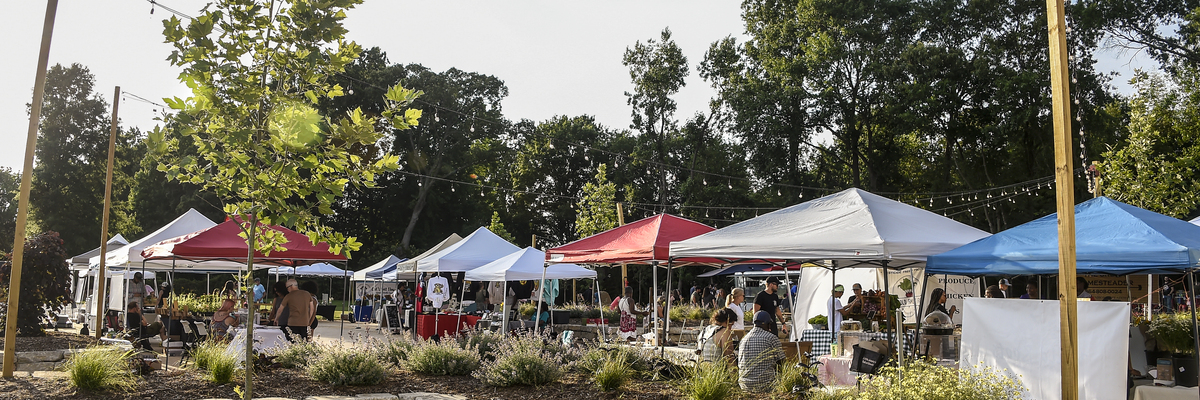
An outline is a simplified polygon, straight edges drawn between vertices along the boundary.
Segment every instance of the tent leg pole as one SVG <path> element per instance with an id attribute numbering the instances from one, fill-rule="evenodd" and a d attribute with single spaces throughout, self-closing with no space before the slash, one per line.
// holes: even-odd
<path id="1" fill-rule="evenodd" d="M 1188 280 L 1188 298 L 1191 311 L 1193 345 L 1197 346 L 1197 343 L 1200 343 L 1200 336 L 1197 336 L 1196 332 L 1200 330 L 1197 326 L 1196 313 L 1196 306 L 1194 269 L 1189 269 L 1186 276 Z M 1200 347 L 1194 347 L 1195 348 L 1200 348 Z"/>
<path id="2" fill-rule="evenodd" d="M 918 303 L 918 314 L 916 318 L 916 325 L 917 329 L 915 335 L 916 342 L 914 348 L 914 353 L 918 356 L 920 356 L 920 339 L 922 324 L 924 318 L 925 306 L 927 292 L 929 280 L 934 275 L 924 274 L 924 277 L 920 294 L 920 299 Z"/>
<path id="3" fill-rule="evenodd" d="M 654 338 L 660 348 L 660 353 L 665 353 L 665 348 L 662 347 L 663 341 L 660 335 L 658 313 L 659 312 L 658 303 L 656 297 L 658 294 L 658 287 L 657 274 L 658 262 L 654 261 L 651 265 L 652 269 L 652 288 L 650 296 L 650 300 L 652 307 L 652 313 L 651 317 L 653 333 Z"/>
<path id="4" fill-rule="evenodd" d="M 603 309 L 604 305 L 600 304 L 601 303 L 598 299 L 596 302 L 599 310 L 600 310 L 599 323 L 598 321 L 597 327 L 599 328 L 601 341 L 603 343 L 607 342 L 605 337 L 607 329 L 607 324 L 604 316 Z M 595 293 L 594 298 L 599 299 L 599 288 L 598 279 L 593 279 L 595 287 Z"/>
<path id="5" fill-rule="evenodd" d="M 884 298 L 884 308 L 883 306 L 885 322 L 888 320 L 892 313 L 890 308 L 891 306 L 891 299 L 889 279 L 888 260 L 882 260 L 884 286 L 883 290 Z M 896 349 L 897 355 L 901 351 L 892 345 L 899 343 L 900 338 L 898 335 L 902 333 L 903 329 L 898 323 L 892 323 L 890 327 L 893 331 L 892 335 L 887 335 L 889 349 Z"/>
<path id="6" fill-rule="evenodd" d="M 663 314 L 665 327 L 662 341 L 664 346 L 666 345 L 665 343 L 669 338 L 669 331 L 671 323 L 669 316 L 669 312 L 671 308 L 672 292 L 672 265 L 672 261 L 668 259 L 667 266 L 667 276 L 665 292 L 666 304 Z M 681 336 L 682 334 L 682 327 L 681 329 Z M 665 352 L 665 347 L 664 348 L 663 352 Z"/>
<path id="7" fill-rule="evenodd" d="M 827 320 L 830 325 L 829 327 L 831 342 L 833 344 L 837 344 L 837 331 L 840 330 L 840 326 L 834 326 L 835 319 L 833 313 L 837 312 L 839 311 L 832 308 L 832 298 L 826 302 L 830 305 L 827 307 L 829 314 Z M 837 262 L 835 259 L 832 263 L 832 268 L 830 269 L 831 275 L 831 290 L 837 286 L 836 279 Z M 829 355 L 832 357 L 837 357 L 841 355 L 832 354 L 832 350 Z"/>
<path id="8" fill-rule="evenodd" d="M 534 316 L 535 328 L 534 332 L 538 334 L 540 326 L 540 318 L 542 311 L 542 305 L 546 300 L 546 290 L 545 286 L 546 282 L 545 276 L 546 276 L 547 267 L 545 263 L 543 263 L 543 267 L 542 276 L 538 286 L 538 302 Z"/>
<path id="9" fill-rule="evenodd" d="M 501 335 L 507 336 L 508 332 L 509 322 L 508 313 L 511 306 L 507 294 L 508 290 L 507 285 L 507 281 L 504 281 L 502 285 L 502 296 L 501 308 L 502 314 Z"/>
<path id="10" fill-rule="evenodd" d="M 791 293 L 791 289 L 792 283 L 785 263 L 783 270 L 785 277 L 785 296 L 788 302 L 788 309 L 791 310 L 793 317 L 791 322 L 793 326 L 790 333 L 792 342 L 798 340 L 799 335 L 795 332 L 795 310 L 793 309 L 794 305 L 793 299 Z M 801 261 L 801 266 L 804 264 Z"/>
<path id="11" fill-rule="evenodd" d="M 460 326 L 463 312 L 463 303 L 465 300 L 465 294 L 466 288 L 465 279 L 460 282 L 461 291 L 459 299 L 459 304 L 457 312 L 456 323 L 454 329 L 457 337 L 461 332 Z"/>

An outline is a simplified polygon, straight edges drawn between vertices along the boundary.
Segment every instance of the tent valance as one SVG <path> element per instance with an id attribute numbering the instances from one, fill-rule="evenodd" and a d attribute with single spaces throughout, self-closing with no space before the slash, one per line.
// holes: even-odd
<path id="1" fill-rule="evenodd" d="M 247 241 L 238 235 L 242 232 L 239 221 L 231 219 L 209 228 L 159 242 L 143 250 L 141 256 L 148 260 L 183 260 L 195 262 L 224 261 L 245 262 L 248 251 Z M 268 255 L 261 252 L 255 252 L 254 263 L 259 264 L 288 265 L 310 263 L 316 261 L 346 261 L 346 256 L 329 253 L 329 245 L 325 243 L 311 244 L 307 236 L 280 226 L 269 226 L 273 230 L 281 233 L 289 241 L 281 246 L 286 250 L 272 252 Z"/>
<path id="2" fill-rule="evenodd" d="M 350 271 L 342 269 L 328 263 L 318 263 L 316 264 L 306 265 L 298 267 L 289 267 L 283 266 L 272 268 L 269 273 L 279 275 L 313 276 L 336 277 L 350 277 Z"/>
<path id="3" fill-rule="evenodd" d="M 414 275 L 417 271 L 417 263 L 421 260 L 433 255 L 464 239 L 456 233 L 453 233 L 436 245 L 417 256 L 401 262 L 397 263 L 394 270 L 383 274 L 383 280 L 398 280 L 407 274 Z"/>
<path id="4" fill-rule="evenodd" d="M 416 264 L 416 272 L 462 272 L 474 269 L 521 249 L 496 235 L 485 227 L 480 227 L 470 235 L 455 243 L 427 257 L 418 260 Z"/>
<path id="5" fill-rule="evenodd" d="M 670 243 L 687 239 L 715 230 L 710 226 L 669 214 L 659 214 L 581 239 L 547 251 L 547 260 L 554 263 L 598 264 L 633 263 L 644 263 L 652 261 L 668 261 Z M 721 264 L 721 260 L 706 259 L 693 261 L 702 263 Z"/>
<path id="6" fill-rule="evenodd" d="M 144 259 L 141 253 L 145 248 L 162 241 L 202 230 L 216 225 L 217 224 L 194 209 L 189 210 L 168 224 L 138 240 L 116 249 L 109 250 L 106 255 L 106 267 L 124 267 L 133 264 L 140 265 Z M 100 261 L 99 255 L 89 258 L 89 266 L 98 266 Z M 163 265 L 170 266 L 170 262 L 168 261 Z"/>

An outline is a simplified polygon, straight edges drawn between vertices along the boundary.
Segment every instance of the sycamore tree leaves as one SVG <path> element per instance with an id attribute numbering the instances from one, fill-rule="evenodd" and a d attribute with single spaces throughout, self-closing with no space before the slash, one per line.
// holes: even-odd
<path id="1" fill-rule="evenodd" d="M 305 1 L 281 1 L 274 10 L 267 3 L 251 0 L 224 0 L 211 5 L 185 26 L 176 18 L 164 21 L 164 36 L 175 48 L 168 60 L 183 69 L 180 78 L 193 92 L 189 98 L 164 99 L 173 113 L 164 118 L 169 128 L 149 134 L 150 148 L 167 155 L 158 167 L 169 179 L 195 184 L 221 198 L 227 215 L 252 216 L 261 223 L 291 225 L 314 241 L 328 241 L 332 253 L 346 254 L 359 248 L 360 243 L 323 225 L 320 218 L 333 214 L 333 205 L 350 187 L 373 188 L 377 175 L 398 168 L 399 158 L 384 151 L 358 151 L 363 148 L 377 147 L 386 136 L 385 129 L 405 130 L 418 125 L 422 112 L 408 107 L 423 93 L 396 85 L 385 92 L 385 108 L 380 114 L 365 115 L 359 108 L 331 115 L 322 115 L 318 104 L 344 95 L 346 90 L 331 80 L 359 55 L 362 48 L 344 38 L 345 10 L 359 4 L 361 0 Z M 279 250 L 286 241 L 279 233 L 258 227 L 254 247 L 261 251 Z M 195 148 L 194 156 L 178 151 L 183 140 Z"/>

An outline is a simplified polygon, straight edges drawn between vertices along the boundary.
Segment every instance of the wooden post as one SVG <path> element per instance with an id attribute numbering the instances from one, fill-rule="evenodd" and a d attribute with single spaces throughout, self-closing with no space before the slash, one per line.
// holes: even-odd
<path id="1" fill-rule="evenodd" d="M 626 264 L 622 263 L 621 266 L 621 291 L 623 294 L 624 287 L 628 286 L 627 273 L 627 268 Z M 617 214 L 619 226 L 623 226 L 625 224 L 624 219 L 623 203 L 617 201 Z"/>
<path id="2" fill-rule="evenodd" d="M 21 282 L 26 220 L 28 211 L 31 176 L 37 136 L 40 120 L 48 62 L 48 58 L 58 1 L 48 0 L 44 22 L 40 50 L 35 78 L 34 90 L 28 127 L 24 161 L 20 186 L 19 208 L 16 221 L 7 309 L 4 351 L 2 372 L 3 378 L 12 379 L 15 368 L 16 336 L 19 298 Z"/>
<path id="3" fill-rule="evenodd" d="M 101 329 L 103 321 L 103 317 L 106 312 L 105 302 L 106 276 L 106 267 L 109 215 L 111 204 L 111 191 L 115 152 L 115 144 L 118 128 L 118 115 L 121 90 L 117 85 L 114 91 L 112 116 L 110 132 L 110 140 L 104 199 L 104 206 L 102 212 L 100 259 L 99 267 L 97 271 L 97 282 L 96 299 L 93 303 L 97 304 L 97 314 L 95 319 L 96 323 L 94 331 L 94 335 L 98 340 L 101 336 Z"/>
<path id="4" fill-rule="evenodd" d="M 1078 400 L 1078 395 L 1076 280 L 1076 270 L 1073 165 L 1068 70 L 1068 60 L 1066 50 L 1064 3 L 1060 0 L 1047 0 L 1052 101 L 1054 128 L 1055 164 L 1059 251 L 1059 285 L 1062 400 Z"/>

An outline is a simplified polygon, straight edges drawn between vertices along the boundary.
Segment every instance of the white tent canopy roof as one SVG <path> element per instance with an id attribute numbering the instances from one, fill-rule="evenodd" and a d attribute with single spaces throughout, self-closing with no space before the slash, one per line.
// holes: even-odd
<path id="1" fill-rule="evenodd" d="M 414 274 L 417 270 L 419 261 L 438 253 L 463 240 L 464 239 L 455 232 L 438 244 L 419 255 L 397 264 L 395 270 L 383 275 L 383 280 L 398 280 L 398 274 L 405 274 L 403 273 Z"/>
<path id="2" fill-rule="evenodd" d="M 545 262 L 546 256 L 544 252 L 531 247 L 527 247 L 479 267 L 468 271 L 464 275 L 464 279 L 471 281 L 503 281 L 536 280 L 542 279 L 544 269 L 545 279 L 565 279 L 596 278 L 596 272 L 574 264 L 554 264 L 546 266 Z"/>
<path id="3" fill-rule="evenodd" d="M 88 269 L 89 261 L 90 258 L 98 256 L 100 253 L 101 248 L 97 246 L 97 248 L 82 254 L 71 257 L 70 261 L 72 265 L 72 269 L 79 270 L 84 270 Z M 114 249 L 128 244 L 128 240 L 124 238 L 121 234 L 118 234 L 106 242 L 109 249 Z"/>
<path id="4" fill-rule="evenodd" d="M 472 234 L 436 253 L 417 261 L 417 272 L 463 272 L 477 268 L 521 249 L 520 248 L 499 237 L 484 227 L 480 227 Z"/>
<path id="5" fill-rule="evenodd" d="M 352 274 L 352 279 L 358 281 L 368 280 L 366 274 L 383 269 L 403 261 L 402 259 L 393 255 L 389 255 L 388 257 L 372 265 L 357 271 Z"/>
<path id="6" fill-rule="evenodd" d="M 141 253 L 144 248 L 162 241 L 215 226 L 217 224 L 194 209 L 189 209 L 188 211 L 168 224 L 138 240 L 116 249 L 108 251 L 106 258 L 106 265 L 110 267 L 125 267 L 129 268 L 140 267 L 143 260 Z M 157 260 L 146 264 L 153 264 L 170 268 L 172 260 Z M 100 261 L 99 255 L 89 258 L 89 265 L 98 265 Z"/>
<path id="7" fill-rule="evenodd" d="M 854 261 L 889 260 L 924 262 L 928 256 L 945 252 L 989 235 L 985 232 L 937 214 L 858 189 L 854 188 L 779 210 L 683 241 L 670 243 L 671 257 L 706 257 L 726 259 L 815 260 L 821 259 Z"/>
<path id="8" fill-rule="evenodd" d="M 342 269 L 328 263 L 318 263 L 297 267 L 280 267 L 272 268 L 269 273 L 273 274 L 284 275 L 315 276 L 336 277 L 350 276 L 350 271 Z"/>

